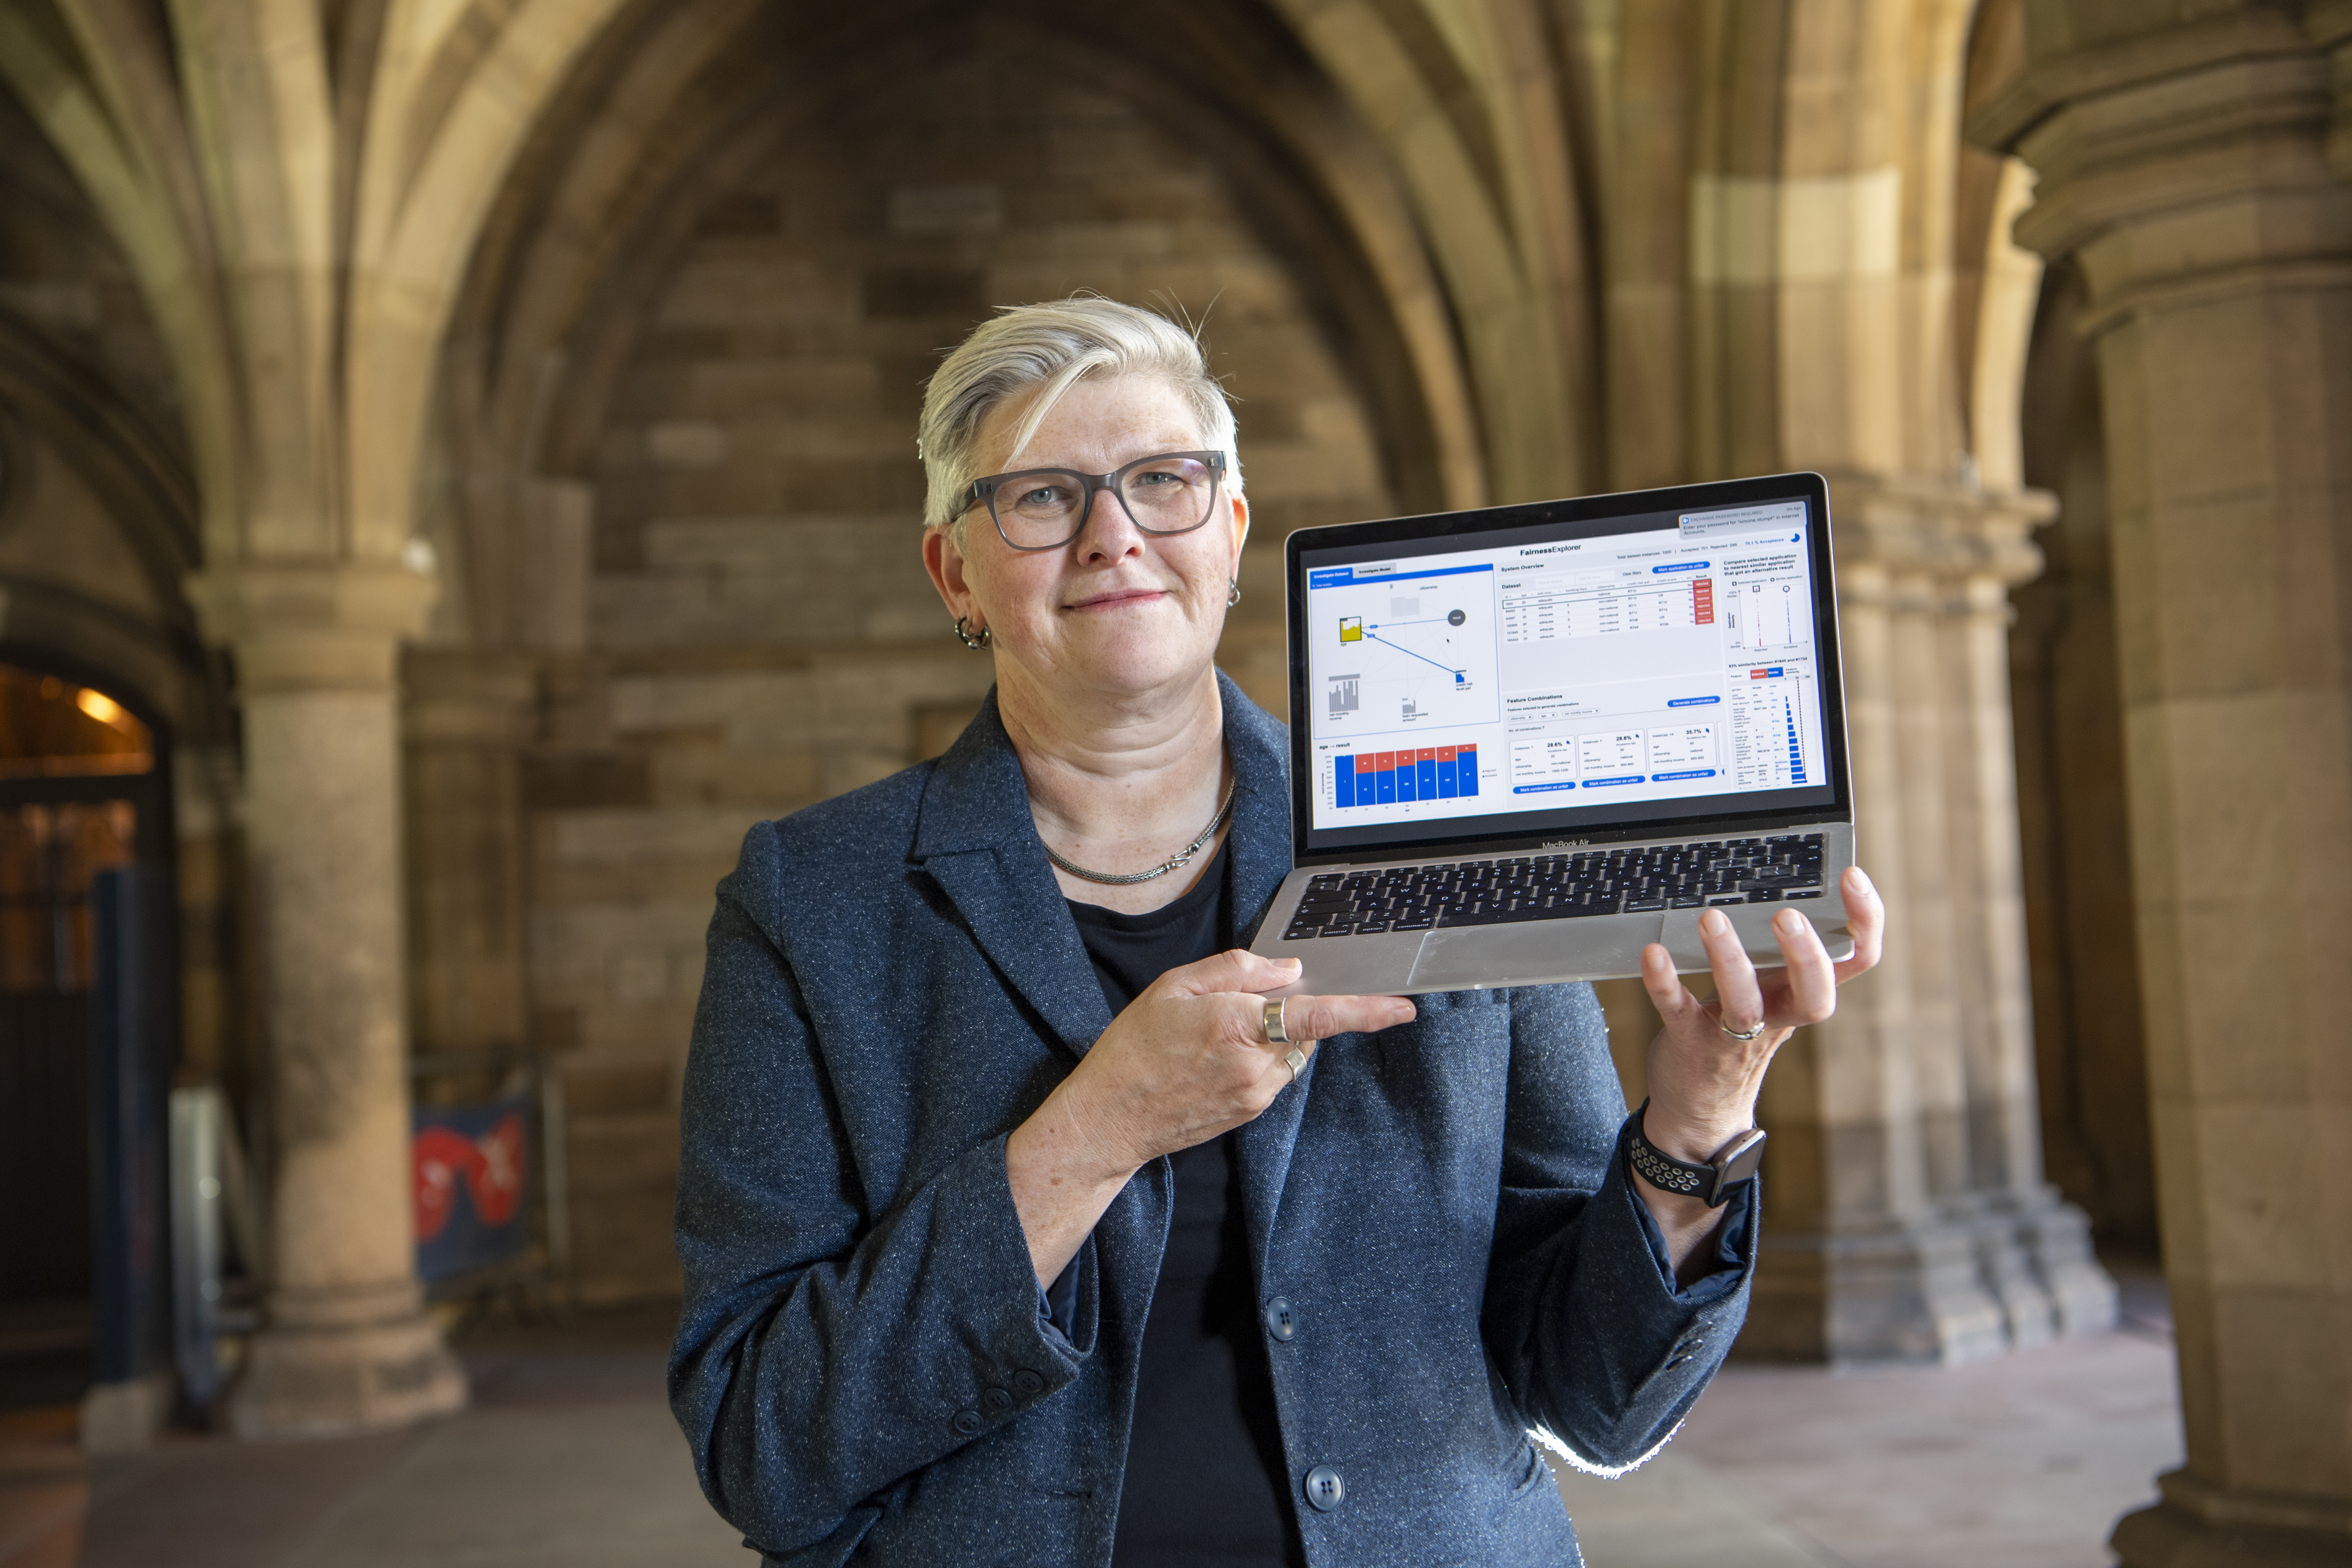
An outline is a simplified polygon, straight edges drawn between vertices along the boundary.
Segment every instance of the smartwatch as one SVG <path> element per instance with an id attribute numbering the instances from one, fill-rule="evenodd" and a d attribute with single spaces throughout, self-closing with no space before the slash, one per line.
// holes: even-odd
<path id="1" fill-rule="evenodd" d="M 1721 1206 L 1735 1195 L 1734 1189 L 1757 1175 L 1766 1138 L 1764 1131 L 1754 1127 L 1738 1135 L 1706 1163 L 1691 1163 L 1664 1154 L 1648 1142 L 1643 1132 L 1641 1118 L 1649 1102 L 1646 1098 L 1633 1121 L 1627 1156 L 1634 1171 L 1660 1191 L 1702 1197 L 1709 1208 Z"/>

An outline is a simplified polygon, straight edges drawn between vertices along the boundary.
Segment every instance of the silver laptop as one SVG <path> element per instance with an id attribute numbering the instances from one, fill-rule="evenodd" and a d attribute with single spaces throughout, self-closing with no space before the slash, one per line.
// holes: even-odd
<path id="1" fill-rule="evenodd" d="M 1769 923 L 1783 907 L 1801 910 L 1840 958 L 1852 952 L 1838 883 L 1854 851 L 1826 486 L 1818 474 L 1794 475 L 1304 530 L 1286 542 L 1294 863 L 1253 943 L 1256 953 L 1302 960 L 1302 994 L 1407 994 L 1636 975 L 1643 946 L 1663 940 L 1685 972 L 1708 967 L 1696 922 L 1707 908 L 1721 908 L 1761 967 L 1781 962 Z"/>

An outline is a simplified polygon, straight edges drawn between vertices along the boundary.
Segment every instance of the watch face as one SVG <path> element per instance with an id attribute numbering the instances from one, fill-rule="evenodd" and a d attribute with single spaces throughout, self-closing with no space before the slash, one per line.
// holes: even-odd
<path id="1" fill-rule="evenodd" d="M 1759 1167 L 1765 1139 L 1764 1133 L 1759 1129 L 1747 1141 L 1736 1145 L 1729 1156 L 1719 1163 L 1720 1184 L 1726 1186 L 1754 1175 Z"/>

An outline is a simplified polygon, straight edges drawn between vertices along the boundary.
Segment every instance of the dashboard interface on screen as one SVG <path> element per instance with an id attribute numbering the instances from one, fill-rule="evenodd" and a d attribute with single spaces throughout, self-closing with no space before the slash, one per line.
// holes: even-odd
<path id="1" fill-rule="evenodd" d="M 1712 510 L 1526 527 L 1397 547 L 1303 550 L 1313 838 L 1332 846 L 1829 804 L 1836 797 L 1825 741 L 1809 506 L 1803 499 Z"/>

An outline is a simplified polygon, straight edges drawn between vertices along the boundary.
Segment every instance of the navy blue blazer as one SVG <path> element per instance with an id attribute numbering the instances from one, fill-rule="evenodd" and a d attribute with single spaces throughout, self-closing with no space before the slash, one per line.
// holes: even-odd
<path id="1" fill-rule="evenodd" d="M 685 1087 L 677 1230 L 687 1298 L 668 1376 L 671 1400 L 710 1503 L 773 1563 L 1108 1564 L 1144 1329 L 1171 1212 L 1169 1162 L 1156 1160 L 1128 1183 L 1081 1252 L 1070 1332 L 1046 1317 L 1005 1173 L 1004 1142 L 1112 1021 L 1034 827 L 1020 765 L 991 699 L 944 757 L 750 832 L 738 868 L 720 884 Z M 1268 1344 L 1283 1441 L 1308 1562 L 1323 1565 L 1580 1563 L 1573 1531 L 1530 1436 L 1543 1436 L 1595 1468 L 1635 1463 L 1668 1436 L 1712 1375 L 1746 1311 L 1748 1268 L 1678 1297 L 1631 1190 L 1622 1147 L 1626 1108 L 1589 985 L 1421 996 L 1414 1024 L 1325 1041 L 1299 1081 L 1241 1132 L 1238 1161 L 1259 1297 L 1287 1299 L 1296 1332 Z M 1225 738 L 1237 779 L 1231 846 L 1237 915 L 1259 919 L 1290 865 L 1286 730 L 1224 680 Z M 1320 1509 L 1299 1489 L 1318 1467 L 1338 1472 L 1345 1496 Z"/>

